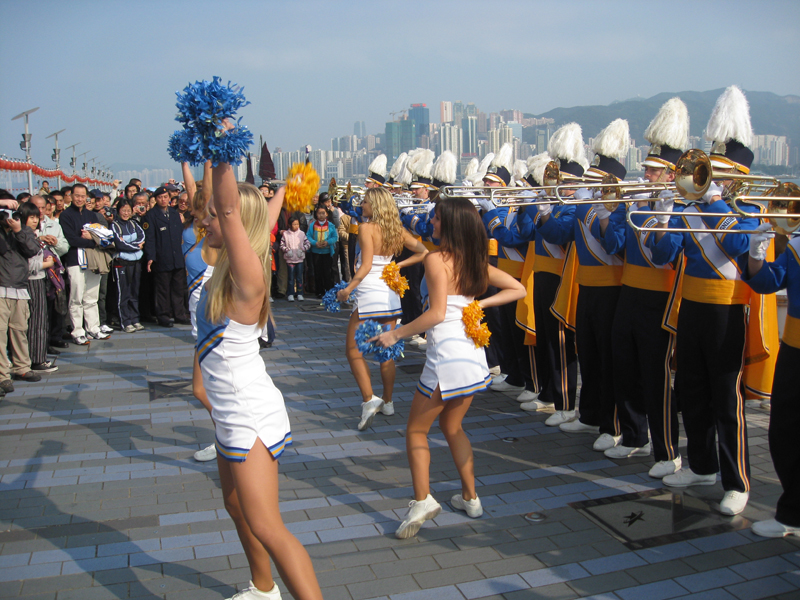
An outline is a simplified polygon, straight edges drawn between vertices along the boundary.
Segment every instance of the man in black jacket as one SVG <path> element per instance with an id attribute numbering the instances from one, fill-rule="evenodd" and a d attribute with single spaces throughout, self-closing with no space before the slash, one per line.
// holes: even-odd
<path id="1" fill-rule="evenodd" d="M 155 292 L 155 304 L 158 323 L 165 327 L 172 327 L 173 323 L 172 316 L 177 323 L 189 324 L 188 303 L 188 293 L 184 259 L 181 247 L 183 224 L 179 213 L 176 209 L 169 206 L 170 198 L 168 191 L 164 187 L 160 187 L 153 193 L 157 204 L 144 217 L 142 226 L 145 231 L 145 245 L 144 249 L 147 271 L 153 273 Z"/>
<path id="2" fill-rule="evenodd" d="M 106 339 L 109 335 L 101 331 L 97 304 L 101 275 L 87 268 L 84 250 L 98 246 L 90 234 L 82 228 L 87 224 L 98 223 L 105 226 L 105 220 L 99 218 L 98 214 L 85 208 L 88 192 L 85 185 L 78 183 L 73 186 L 72 204 L 61 213 L 59 221 L 70 248 L 62 258 L 62 263 L 67 270 L 70 282 L 69 310 L 72 323 L 72 337 L 75 344 L 84 345 L 88 343 L 87 336 L 97 339 Z"/>
<path id="3" fill-rule="evenodd" d="M 0 350 L 0 396 L 15 391 L 10 376 L 27 381 L 39 381 L 41 376 L 31 371 L 31 361 L 29 355 L 27 334 L 29 314 L 27 282 L 29 273 L 28 259 L 37 255 L 41 248 L 32 230 L 26 226 L 22 226 L 18 218 L 7 218 L 12 215 L 4 211 L 0 216 Z M 0 190 L 0 209 L 15 209 L 17 204 L 6 190 Z M 9 360 L 6 350 L 9 345 L 13 364 Z"/>

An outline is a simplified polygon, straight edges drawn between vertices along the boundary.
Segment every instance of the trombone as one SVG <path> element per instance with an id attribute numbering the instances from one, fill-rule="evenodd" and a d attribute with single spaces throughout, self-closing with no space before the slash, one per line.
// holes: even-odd
<path id="1" fill-rule="evenodd" d="M 720 229 L 696 228 L 674 228 L 670 227 L 662 228 L 639 226 L 632 221 L 633 214 L 652 216 L 663 215 L 680 216 L 684 213 L 677 213 L 670 211 L 661 211 L 649 210 L 647 211 L 628 211 L 626 215 L 626 219 L 631 228 L 638 233 L 645 231 L 649 232 L 680 233 L 702 233 L 749 234 L 757 234 L 763 232 L 756 230 L 742 230 Z M 734 213 L 699 213 L 690 215 L 694 217 L 740 218 Z M 764 215 L 753 213 L 744 213 L 749 218 L 756 218 Z"/>
<path id="2" fill-rule="evenodd" d="M 675 184 L 679 194 L 687 200 L 698 200 L 703 197 L 714 180 L 722 181 L 731 180 L 735 183 L 726 191 L 729 197 L 738 194 L 744 187 L 763 189 L 768 193 L 780 186 L 780 182 L 773 177 L 758 175 L 748 175 L 737 173 L 724 173 L 713 170 L 709 157 L 700 149 L 690 149 L 681 156 L 676 164 Z"/>

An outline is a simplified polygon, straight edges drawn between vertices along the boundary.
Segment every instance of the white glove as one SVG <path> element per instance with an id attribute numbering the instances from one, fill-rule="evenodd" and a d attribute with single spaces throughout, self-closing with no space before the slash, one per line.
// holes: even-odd
<path id="1" fill-rule="evenodd" d="M 659 195 L 659 199 L 654 204 L 654 210 L 662 212 L 672 212 L 674 207 L 674 192 L 670 190 L 664 190 Z M 664 224 L 669 223 L 670 215 L 654 215 L 659 224 Z"/>
<path id="2" fill-rule="evenodd" d="M 604 204 L 593 204 L 592 206 L 597 216 L 601 220 L 608 219 L 612 212 L 608 210 Z"/>
<path id="3" fill-rule="evenodd" d="M 751 258 L 760 261 L 765 261 L 767 252 L 771 240 L 774 236 L 775 232 L 771 231 L 772 225 L 768 223 L 763 223 L 756 228 L 762 233 L 750 234 L 750 247 L 749 254 Z"/>
<path id="4" fill-rule="evenodd" d="M 432 202 L 429 202 L 423 205 L 425 207 L 428 214 L 435 208 L 436 204 Z"/>
<path id="5" fill-rule="evenodd" d="M 544 203 L 536 205 L 539 215 L 543 217 L 549 215 L 552 211 L 552 204 L 547 203 L 547 204 Z"/>
<path id="6" fill-rule="evenodd" d="M 717 185 L 712 183 L 705 194 L 700 201 L 705 204 L 709 204 L 717 200 L 721 199 L 722 195 L 722 188 Z"/>
<path id="7" fill-rule="evenodd" d="M 488 199 L 484 198 L 477 199 L 477 202 L 480 207 L 484 212 L 488 212 L 496 208 L 494 204 Z"/>
<path id="8" fill-rule="evenodd" d="M 593 198 L 593 194 L 586 188 L 579 188 L 575 193 L 573 197 L 574 200 L 588 200 Z"/>
<path id="9" fill-rule="evenodd" d="M 468 179 L 464 179 L 463 181 L 462 179 L 461 185 L 464 187 L 473 187 L 473 183 L 469 180 Z"/>
<path id="10" fill-rule="evenodd" d="M 400 214 L 406 216 L 404 215 L 409 215 L 413 213 L 415 209 L 412 207 L 405 207 L 401 209 L 400 210 Z"/>

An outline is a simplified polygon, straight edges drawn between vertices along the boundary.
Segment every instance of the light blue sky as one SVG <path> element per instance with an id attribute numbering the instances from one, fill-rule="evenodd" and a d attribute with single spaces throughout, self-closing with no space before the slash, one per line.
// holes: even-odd
<path id="1" fill-rule="evenodd" d="M 19 158 L 22 122 L 9 120 L 27 108 L 42 107 L 31 119 L 33 161 L 49 167 L 52 143 L 44 137 L 65 127 L 59 146 L 82 142 L 78 148 L 106 163 L 135 163 L 159 167 L 173 167 L 166 153 L 167 138 L 175 128 L 175 92 L 191 81 L 217 75 L 243 85 L 251 105 L 241 111 L 245 123 L 273 147 L 294 150 L 306 143 L 329 150 L 329 138 L 352 133 L 355 120 L 365 120 L 369 134 L 382 131 L 390 113 L 421 101 L 431 108 L 431 121 L 438 122 L 440 100 L 474 101 L 483 112 L 514 108 L 536 114 L 561 106 L 599 104 L 658 93 L 721 88 L 734 83 L 751 90 L 800 95 L 800 1 L 618 1 L 614 0 L 508 1 L 301 2 L 237 0 L 233 2 L 183 1 L 82 1 L 0 0 L 0 53 L 3 57 L 0 102 L 0 152 Z"/>

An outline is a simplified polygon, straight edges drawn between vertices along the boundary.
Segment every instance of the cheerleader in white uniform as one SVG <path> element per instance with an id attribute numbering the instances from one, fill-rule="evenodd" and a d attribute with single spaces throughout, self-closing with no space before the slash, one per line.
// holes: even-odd
<path id="1" fill-rule="evenodd" d="M 374 395 L 370 377 L 369 367 L 356 345 L 355 332 L 361 320 L 373 319 L 386 326 L 392 327 L 401 315 L 400 298 L 381 278 L 383 270 L 405 246 L 415 254 L 396 265 L 401 268 L 421 262 L 427 253 L 425 246 L 402 227 L 395 201 L 389 192 L 381 188 L 372 188 L 367 191 L 361 205 L 364 219 L 369 221 L 360 225 L 358 243 L 360 248 L 359 261 L 356 272 L 347 287 L 337 293 L 338 302 L 346 302 L 355 288 L 355 307 L 349 321 L 346 342 L 346 355 L 362 396 L 362 415 L 357 429 L 362 430 L 369 428 L 378 411 L 386 415 L 394 414 L 392 395 L 395 376 L 395 365 L 393 359 L 380 364 L 380 370 L 383 387 L 382 398 Z"/>
<path id="2" fill-rule="evenodd" d="M 218 467 L 225 506 L 234 522 L 250 566 L 252 578 L 250 586 L 236 595 L 237 600 L 280 600 L 280 592 L 272 577 L 270 566 L 272 560 L 293 597 L 316 600 L 323 598 L 309 557 L 301 544 L 284 526 L 279 509 L 277 458 L 291 441 L 289 421 L 281 393 L 272 382 L 259 355 L 258 338 L 269 314 L 270 248 L 270 229 L 277 220 L 284 197 L 283 188 L 267 203 L 258 189 L 249 184 L 237 184 L 230 165 L 223 163 L 213 169 L 213 196 L 203 223 L 206 230 L 205 244 L 220 251 L 212 277 L 205 286 L 197 309 L 198 337 L 193 380 L 195 396 L 210 407 L 215 426 Z"/>
<path id="3" fill-rule="evenodd" d="M 488 264 L 488 238 L 478 213 L 468 199 L 454 198 L 439 202 L 432 218 L 433 236 L 441 240 L 439 250 L 429 253 L 424 261 L 426 286 L 429 293 L 426 311 L 413 322 L 374 338 L 379 345 L 387 347 L 401 339 L 428 332 L 427 360 L 413 400 L 406 432 L 406 444 L 414 491 L 414 500 L 410 501 L 408 514 L 395 533 L 401 539 L 415 536 L 424 521 L 438 515 L 442 506 L 431 496 L 429 479 L 430 457 L 427 435 L 436 418 L 447 441 L 461 480 L 462 491 L 451 498 L 452 508 L 464 511 L 472 518 L 481 517 L 483 510 L 475 489 L 473 455 L 471 445 L 462 427 L 462 421 L 476 392 L 486 389 L 490 380 L 483 348 L 476 348 L 473 340 L 467 337 L 462 319 L 463 309 L 491 285 L 501 290 L 496 294 L 478 301 L 482 309 L 517 301 L 525 296 L 525 288 L 514 278 Z"/>

